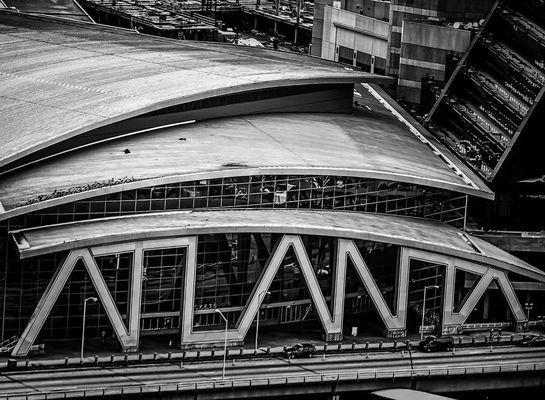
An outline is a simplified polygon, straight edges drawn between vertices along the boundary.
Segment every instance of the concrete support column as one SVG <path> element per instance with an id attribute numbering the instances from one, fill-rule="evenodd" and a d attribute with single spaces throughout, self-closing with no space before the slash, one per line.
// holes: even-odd
<path id="1" fill-rule="evenodd" d="M 129 336 L 133 337 L 133 341 L 136 345 L 131 348 L 126 350 L 130 351 L 137 351 L 139 346 L 139 340 L 141 312 L 142 291 L 143 269 L 143 257 L 142 242 L 137 242 L 134 252 L 132 268 L 130 274 L 129 296 L 128 313 L 128 317 L 127 315 Z"/>
<path id="2" fill-rule="evenodd" d="M 123 351 L 135 351 L 138 347 L 138 334 L 134 336 L 130 335 L 127 328 L 124 323 L 117 307 L 102 275 L 97 265 L 93 256 L 86 249 L 83 255 L 83 259 L 85 266 L 99 298 L 110 321 L 113 329 L 122 347 Z"/>
<path id="3" fill-rule="evenodd" d="M 197 254 L 197 238 L 193 236 L 186 251 L 186 264 L 184 272 L 183 289 L 183 297 L 181 311 L 181 321 L 180 325 L 181 333 L 180 337 L 182 346 L 183 346 L 185 338 L 191 335 L 193 327 L 194 303 L 196 276 Z"/>
<path id="4" fill-rule="evenodd" d="M 237 323 L 237 328 L 227 330 L 227 340 L 231 343 L 238 344 L 243 341 L 265 296 L 259 296 L 259 294 L 267 291 L 283 261 L 288 249 L 292 247 L 297 258 L 315 308 L 323 327 L 326 340 L 339 340 L 342 336 L 342 327 L 344 307 L 344 288 L 346 277 L 346 261 L 337 266 L 335 276 L 333 313 L 330 313 L 315 273 L 299 235 L 284 235 L 276 246 L 268 260 L 258 281 L 249 299 L 246 304 L 246 308 Z M 182 315 L 182 328 L 181 343 L 182 347 L 191 347 L 221 342 L 225 336 L 225 330 L 218 330 L 202 332 L 192 332 L 195 284 L 196 256 L 196 242 L 193 250 L 188 250 L 188 266 L 186 270 L 184 288 L 184 301 Z"/>
<path id="5" fill-rule="evenodd" d="M 34 342 L 53 307 L 59 295 L 66 283 L 77 261 L 82 255 L 80 251 L 72 251 L 64 261 L 60 268 L 57 269 L 53 277 L 49 283 L 22 334 L 11 354 L 13 356 L 26 356 Z"/>
<path id="6" fill-rule="evenodd" d="M 291 235 L 287 235 L 283 238 L 291 242 L 302 271 L 310 294 L 318 315 L 322 323 L 326 337 L 337 341 L 342 339 L 345 289 L 344 290 L 346 275 L 346 262 L 338 262 L 336 266 L 336 271 L 334 279 L 334 292 L 333 315 L 331 316 L 317 278 L 301 239 L 300 236 Z"/>
<path id="7" fill-rule="evenodd" d="M 133 323 L 133 329 L 137 329 L 135 335 L 131 335 L 124 323 L 100 270 L 88 248 L 72 250 L 62 265 L 56 272 L 42 296 L 21 337 L 12 352 L 12 356 L 23 356 L 27 355 L 51 311 L 59 295 L 66 283 L 77 262 L 82 261 L 89 275 L 91 281 L 103 306 L 114 331 L 124 351 L 135 351 L 138 347 L 138 323 Z M 139 318 L 139 313 L 133 309 L 133 318 Z M 140 290 L 136 289 L 132 295 L 140 296 Z M 135 282 L 131 278 L 131 285 Z M 134 299 L 130 298 L 131 305 Z"/>
<path id="8" fill-rule="evenodd" d="M 359 251 L 353 241 L 344 239 L 340 239 L 338 249 L 338 257 L 339 262 L 346 263 L 347 256 L 351 258 L 360 278 L 362 281 L 386 327 L 385 335 L 405 335 L 406 323 L 406 317 L 408 290 L 408 258 L 402 249 L 400 258 L 398 262 L 396 305 L 396 312 L 392 313 L 385 301 L 383 296 Z"/>

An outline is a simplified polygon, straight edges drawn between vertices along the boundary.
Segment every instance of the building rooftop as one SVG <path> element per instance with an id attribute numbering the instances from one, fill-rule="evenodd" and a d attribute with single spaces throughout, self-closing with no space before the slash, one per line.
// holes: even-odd
<path id="1" fill-rule="evenodd" d="M 23 13 L 47 15 L 60 17 L 89 22 L 93 22 L 89 15 L 85 11 L 75 0 L 0 0 L 0 8 L 2 8 L 2 3 L 7 7 L 11 7 Z"/>
<path id="2" fill-rule="evenodd" d="M 0 178 L 0 200 L 6 211 L 0 219 L 65 202 L 128 189 L 191 180 L 221 177 L 276 174 L 297 175 L 330 175 L 364 177 L 413 183 L 486 197 L 493 195 L 480 180 L 471 181 L 466 175 L 457 175 L 445 157 L 457 161 L 451 154 L 436 154 L 377 101 L 367 101 L 367 108 L 350 114 L 266 114 L 234 117 L 201 121 L 121 138 L 88 147 L 50 159 Z M 100 182 L 121 182 L 102 186 Z M 61 191 L 77 194 L 60 196 Z M 88 189 L 74 190 L 87 185 Z"/>
<path id="3" fill-rule="evenodd" d="M 369 82 L 381 82 L 388 78 L 346 69 L 335 64 L 312 57 L 265 49 L 257 49 L 206 42 L 181 41 L 139 34 L 129 30 L 58 18 L 27 15 L 0 9 L 0 84 L 4 89 L 0 95 L 0 113 L 2 117 L 0 159 L 0 167 L 38 150 L 96 128 L 170 106 L 220 95 L 273 87 L 315 84 Z"/>
<path id="4" fill-rule="evenodd" d="M 351 84 L 355 82 L 380 82 L 384 77 L 350 70 L 317 58 L 270 50 L 201 42 L 180 41 L 138 34 L 132 31 L 93 24 L 0 11 L 0 84 L 7 89 L 0 94 L 0 113 L 3 117 L 0 138 L 4 143 L 0 151 L 0 187 L 0 220 L 51 206 L 107 193 L 180 181 L 261 174 L 334 175 L 381 179 L 419 184 L 489 198 L 494 197 L 486 185 L 374 84 L 364 83 L 359 97 L 360 107 L 351 113 L 284 113 L 278 104 L 267 110 L 276 113 L 218 118 L 138 131 L 139 125 L 121 137 L 105 142 L 92 129 L 107 126 L 117 135 L 113 123 L 192 101 L 249 90 L 299 85 Z M 45 158 L 40 155 L 42 149 L 54 149 Z M 17 160 L 24 165 L 6 172 Z M 351 88 L 344 95 L 351 105 Z M 61 151 L 53 145 L 60 143 L 66 148 Z M 26 164 L 24 156 L 37 158 Z M 316 102 L 311 92 L 307 97 Z M 248 112 L 242 107 L 237 113 Z M 82 142 L 71 146 L 76 139 Z"/>
<path id="5" fill-rule="evenodd" d="M 484 241 L 461 232 L 457 229 L 442 223 L 426 219 L 356 212 L 289 210 L 267 210 L 177 211 L 136 215 L 62 224 L 21 230 L 12 233 L 22 258 L 82 247 L 110 244 L 121 242 L 212 233 L 235 233 L 270 232 L 275 233 L 321 235 L 384 242 L 436 252 L 495 266 L 540 280 L 545 282 L 545 273 Z"/>

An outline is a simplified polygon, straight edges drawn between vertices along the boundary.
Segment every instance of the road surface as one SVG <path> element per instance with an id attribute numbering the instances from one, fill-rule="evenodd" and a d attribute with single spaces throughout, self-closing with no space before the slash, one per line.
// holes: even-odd
<path id="1" fill-rule="evenodd" d="M 170 384 L 189 384 L 197 382 L 212 382 L 221 380 L 222 363 L 216 361 L 195 363 L 151 363 L 128 366 L 90 367 L 77 367 L 37 370 L 5 371 L 0 373 L 0 398 L 16 395 L 49 394 L 69 391 L 135 387 L 135 388 Z M 269 358 L 237 360 L 234 364 L 228 360 L 226 375 L 226 380 L 270 379 L 286 377 L 308 377 L 357 372 L 364 373 L 389 373 L 393 370 L 410 372 L 411 365 L 408 353 L 394 353 L 346 354 L 289 361 L 281 358 Z M 545 349 L 496 348 L 491 351 L 480 348 L 458 350 L 455 354 L 442 352 L 427 354 L 413 351 L 412 356 L 414 370 L 420 371 L 431 368 L 435 371 L 457 367 L 474 367 L 540 363 L 545 362 Z"/>

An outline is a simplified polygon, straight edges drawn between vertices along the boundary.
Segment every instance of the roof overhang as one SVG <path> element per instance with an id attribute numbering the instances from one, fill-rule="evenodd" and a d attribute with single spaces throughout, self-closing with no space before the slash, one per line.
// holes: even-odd
<path id="1" fill-rule="evenodd" d="M 37 16 L 0 9 L 0 24 L 9 27 L 7 33 L 18 40 L 8 45 L 0 55 L 1 77 L 10 83 L 10 96 L 2 97 L 6 144 L 5 151 L 0 151 L 0 168 L 36 152 L 87 132 L 148 113 L 180 104 L 218 96 L 272 88 L 307 85 L 346 84 L 361 82 L 380 83 L 390 82 L 392 78 L 353 70 L 318 58 L 265 49 L 248 50 L 240 46 L 223 45 L 218 43 L 182 41 L 137 33 L 131 30 L 44 16 Z M 22 126 L 19 111 L 23 103 L 26 108 L 26 113 L 33 116 L 33 124 Z M 47 42 L 40 38 L 40 32 L 48 32 Z M 56 113 L 63 116 L 63 121 L 50 117 Z M 13 64 L 13 53 L 18 54 L 17 63 Z M 91 73 L 92 78 L 86 80 L 81 77 Z M 42 51 L 44 45 L 48 46 L 48 51 Z M 89 69 L 96 62 L 99 67 Z"/>
<path id="2" fill-rule="evenodd" d="M 269 210 L 189 211 L 181 211 L 144 214 L 77 222 L 12 231 L 11 234 L 17 246 L 21 259 L 78 248 L 144 240 L 215 233 L 275 233 L 317 235 L 384 242 L 438 253 L 492 266 L 545 282 L 545 273 L 486 242 L 462 232 L 446 224 L 419 218 L 352 212 L 310 211 L 273 209 Z"/>
<path id="3" fill-rule="evenodd" d="M 318 175 L 331 176 L 343 176 L 384 180 L 409 183 L 443 189 L 493 200 L 493 194 L 486 188 L 482 190 L 463 185 L 455 185 L 449 182 L 431 179 L 425 179 L 417 175 L 399 174 L 376 170 L 320 167 L 304 167 L 299 168 L 281 167 L 261 167 L 257 168 L 235 168 L 215 171 L 166 176 L 141 180 L 99 188 L 42 201 L 8 210 L 4 210 L 0 201 L 0 222 L 14 217 L 61 205 L 118 192 L 182 182 L 223 178 L 265 175 L 308 176 Z"/>

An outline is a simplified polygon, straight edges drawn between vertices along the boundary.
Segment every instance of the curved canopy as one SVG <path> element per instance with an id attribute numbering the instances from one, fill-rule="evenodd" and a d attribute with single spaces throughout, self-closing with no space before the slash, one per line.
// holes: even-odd
<path id="1" fill-rule="evenodd" d="M 21 230 L 12 232 L 22 258 L 77 248 L 140 240 L 212 233 L 241 233 L 262 232 L 319 235 L 384 242 L 431 251 L 494 266 L 528 276 L 541 281 L 545 281 L 545 273 L 536 268 L 482 240 L 470 236 L 446 224 L 424 219 L 378 214 L 347 212 L 287 210 L 276 209 L 274 210 L 239 210 L 170 212 L 154 213 L 70 223 Z"/>
<path id="2" fill-rule="evenodd" d="M 0 10 L 0 113 L 2 121 L 0 132 L 0 167 L 53 144 L 103 126 L 177 104 L 238 92 L 285 86 L 335 83 L 382 82 L 389 79 L 366 73 L 352 71 L 320 59 L 285 52 L 203 42 L 182 41 L 139 34 L 133 31 L 94 24 L 42 16 L 33 16 Z"/>
<path id="3" fill-rule="evenodd" d="M 491 193 L 478 178 L 474 181 L 455 173 L 443 155 L 435 153 L 402 123 L 378 104 L 370 104 L 370 111 L 355 112 L 351 115 L 341 114 L 271 114 L 208 120 L 123 138 L 82 149 L 15 172 L 0 180 L 0 200 L 7 212 L 0 215 L 0 219 L 61 203 L 127 189 L 182 181 L 220 177 L 275 174 L 300 175 L 335 175 L 382 179 L 412 183 L 490 198 Z M 104 185 L 97 189 L 31 204 L 39 196 L 101 182 L 114 182 L 129 178 L 133 182 L 120 185 Z"/>

